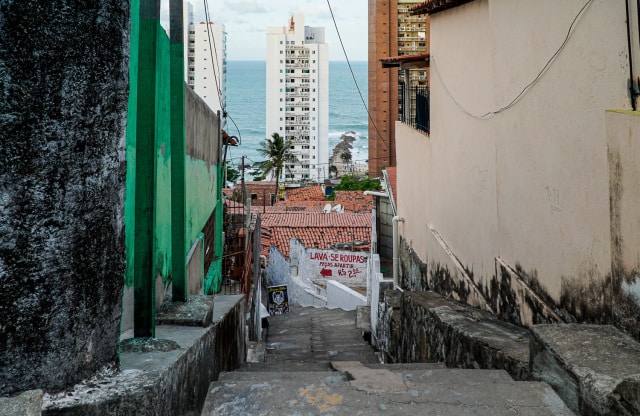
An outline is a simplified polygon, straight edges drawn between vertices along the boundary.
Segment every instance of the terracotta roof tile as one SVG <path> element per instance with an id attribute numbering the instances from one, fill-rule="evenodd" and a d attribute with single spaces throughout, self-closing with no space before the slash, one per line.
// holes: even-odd
<path id="1" fill-rule="evenodd" d="M 345 207 L 345 211 L 362 212 L 370 212 L 372 209 L 372 203 L 373 197 L 369 195 L 365 196 L 363 191 L 335 191 L 335 203 L 343 205 Z"/>
<path id="2" fill-rule="evenodd" d="M 307 186 L 309 187 L 289 189 L 285 191 L 285 199 L 288 201 L 325 201 L 326 197 L 323 190 L 321 186 Z"/>
<path id="3" fill-rule="evenodd" d="M 357 240 L 364 243 L 353 248 L 360 251 L 370 249 L 371 227 L 371 215 L 366 213 L 361 214 L 353 213 L 345 213 L 341 214 L 333 212 L 328 214 L 302 211 L 300 212 L 273 212 L 262 214 L 262 246 L 261 254 L 268 256 L 270 247 L 275 246 L 285 257 L 289 257 L 290 242 L 291 238 L 297 238 L 307 247 L 314 247 L 325 249 L 338 243 L 352 243 Z"/>

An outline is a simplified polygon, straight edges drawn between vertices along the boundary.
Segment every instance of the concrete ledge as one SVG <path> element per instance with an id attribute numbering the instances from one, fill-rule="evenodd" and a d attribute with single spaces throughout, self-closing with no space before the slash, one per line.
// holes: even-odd
<path id="1" fill-rule="evenodd" d="M 190 326 L 161 325 L 156 328 L 156 338 L 176 342 L 181 347 L 170 351 L 132 352 L 121 354 L 121 372 L 105 372 L 80 383 L 70 390 L 44 397 L 43 410 L 44 415 L 159 415 L 182 415 L 191 412 L 198 413 L 203 405 L 209 383 L 217 378 L 220 372 L 236 369 L 243 363 L 245 355 L 245 295 L 218 296 L 215 301 L 213 325 L 206 328 Z"/>
<path id="2" fill-rule="evenodd" d="M 400 321 L 402 332 L 400 362 L 445 362 L 448 367 L 494 369 L 505 369 L 515 380 L 531 380 L 529 368 L 529 346 L 531 337 L 527 330 L 502 321 L 487 312 L 460 304 L 433 292 L 404 292 L 401 300 Z"/>
<path id="3" fill-rule="evenodd" d="M 5 398 L 5 397 L 0 398 L 0 415 L 5 416 L 37 416 L 41 415 L 43 392 L 42 390 L 30 390 L 14 397 Z"/>
<path id="4" fill-rule="evenodd" d="M 156 315 L 156 325 L 170 325 L 193 326 L 199 326 L 206 327 L 210 325 L 212 321 L 214 305 L 214 296 L 194 295 L 188 297 L 188 302 L 165 302 Z"/>
<path id="5" fill-rule="evenodd" d="M 532 327 L 534 339 L 532 343 L 531 360 L 533 376 L 550 384 L 565 402 L 574 412 L 586 415 L 640 415 L 640 343 L 612 326 L 597 325 L 563 324 L 561 325 L 538 325 Z"/>

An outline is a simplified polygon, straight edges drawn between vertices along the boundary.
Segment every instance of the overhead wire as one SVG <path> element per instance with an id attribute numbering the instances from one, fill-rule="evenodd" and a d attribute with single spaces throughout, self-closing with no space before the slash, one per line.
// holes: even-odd
<path id="1" fill-rule="evenodd" d="M 495 110 L 487 112 L 483 114 L 474 114 L 464 108 L 456 99 L 447 87 L 438 69 L 435 58 L 432 54 L 430 61 L 432 66 L 442 86 L 447 94 L 453 102 L 462 112 L 471 117 L 482 120 L 486 120 L 514 106 L 541 78 L 547 71 L 568 42 L 569 39 L 578 20 L 593 0 L 587 0 L 574 18 L 563 41 L 559 47 L 548 60 L 542 68 L 537 74 L 520 92 L 520 93 L 507 104 Z"/>
<path id="2" fill-rule="evenodd" d="M 350 61 L 343 42 L 330 2 L 330 0 L 327 0 L 327 3 L 335 29 L 344 55 L 353 79 L 357 90 L 360 96 L 362 103 L 375 130 L 378 136 L 388 149 L 386 150 L 390 150 L 388 142 L 384 139 L 379 130 L 373 118 L 365 101 L 357 81 Z"/>
<path id="3" fill-rule="evenodd" d="M 212 62 L 212 70 L 213 72 L 216 90 L 220 107 L 224 113 L 226 112 L 225 107 L 225 103 L 223 103 L 221 85 L 221 79 L 219 81 L 218 78 L 216 68 L 218 61 L 217 50 L 215 42 L 215 38 L 211 30 L 210 23 L 209 11 L 208 6 L 208 0 L 204 0 L 204 8 L 207 30 L 207 35 L 209 46 L 210 55 Z M 215 60 L 214 57 L 214 49 L 215 51 Z"/>
<path id="4" fill-rule="evenodd" d="M 217 48 L 215 40 L 215 36 L 212 32 L 209 22 L 210 22 L 208 0 L 203 0 L 207 30 L 207 36 L 209 45 L 209 49 L 212 62 L 212 67 L 215 85 L 218 98 L 222 112 L 223 118 L 228 118 L 232 122 L 236 129 L 240 143 L 242 142 L 242 138 L 241 133 L 236 123 L 230 115 L 227 113 L 226 102 L 223 102 L 223 95 L 221 86 L 222 80 L 222 71 L 218 65 L 218 61 L 219 63 Z M 218 79 L 218 73 L 220 76 Z"/>

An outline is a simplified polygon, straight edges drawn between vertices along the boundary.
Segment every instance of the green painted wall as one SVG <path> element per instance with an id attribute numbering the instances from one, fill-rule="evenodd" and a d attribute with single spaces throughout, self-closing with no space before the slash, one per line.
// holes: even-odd
<path id="1" fill-rule="evenodd" d="M 155 150 L 156 154 L 154 244 L 153 266 L 156 276 L 162 276 L 165 286 L 171 281 L 171 200 L 170 95 L 170 67 L 169 63 L 170 43 L 165 31 L 159 26 L 157 40 L 156 102 L 156 139 Z M 221 190 L 218 182 L 219 174 L 219 166 L 186 155 L 185 164 L 186 188 L 186 234 L 184 252 L 185 257 L 191 246 L 199 236 L 207 220 L 216 207 L 221 207 L 216 212 L 216 216 L 220 218 L 216 225 L 216 257 L 220 257 L 222 252 L 221 199 Z M 138 46 L 136 42 L 140 30 L 139 19 L 139 0 L 132 0 L 130 76 L 131 80 L 126 135 L 126 147 L 127 169 L 125 205 L 126 262 L 125 285 L 130 288 L 134 283 L 134 271 L 135 179 L 136 157 L 135 159 L 137 114 L 136 110 L 137 98 L 137 81 Z M 205 280 L 204 287 L 207 293 L 219 292 L 221 281 L 221 260 L 216 260 L 210 270 L 204 271 Z"/>

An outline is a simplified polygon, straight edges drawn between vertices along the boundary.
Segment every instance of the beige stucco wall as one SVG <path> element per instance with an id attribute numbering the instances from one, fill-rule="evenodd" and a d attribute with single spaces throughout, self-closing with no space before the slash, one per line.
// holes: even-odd
<path id="1" fill-rule="evenodd" d="M 462 6 L 434 14 L 431 19 L 431 136 L 425 136 L 402 124 L 397 123 L 398 181 L 398 213 L 406 219 L 400 233 L 423 261 L 450 264 L 448 257 L 427 226 L 434 228 L 465 267 L 472 271 L 477 285 L 487 288 L 496 276 L 495 258 L 499 258 L 512 267 L 521 266 L 525 278 L 534 278 L 555 302 L 577 282 L 586 286 L 604 282 L 611 270 L 609 203 L 609 173 L 605 128 L 605 111 L 614 108 L 626 109 L 630 107 L 626 89 L 628 74 L 625 3 L 594 0 L 576 24 L 566 46 L 544 74 L 511 108 L 489 117 L 476 117 L 507 105 L 531 82 L 562 43 L 572 21 L 585 2 L 581 0 L 476 0 Z"/>

